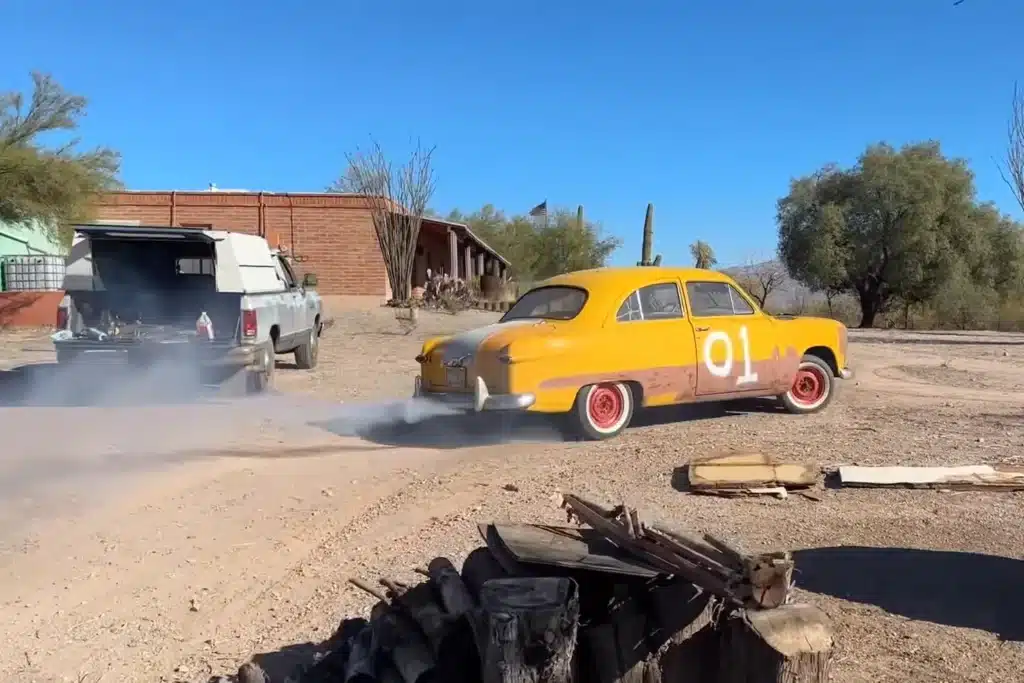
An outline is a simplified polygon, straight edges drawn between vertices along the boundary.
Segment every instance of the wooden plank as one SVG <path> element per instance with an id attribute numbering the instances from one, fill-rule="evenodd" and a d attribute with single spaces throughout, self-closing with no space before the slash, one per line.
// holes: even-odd
<path id="1" fill-rule="evenodd" d="M 988 465 L 973 465 L 954 467 L 925 467 L 893 466 L 887 467 L 843 466 L 839 468 L 839 476 L 842 487 L 870 487 L 968 489 L 979 489 L 1024 490 L 1024 471 L 1002 468 L 998 470 Z"/>
<path id="2" fill-rule="evenodd" d="M 520 562 L 547 565 L 609 573 L 651 578 L 658 575 L 658 570 L 624 552 L 594 530 L 570 527 L 504 523 L 495 524 L 493 528 L 509 552 Z"/>
<path id="3" fill-rule="evenodd" d="M 493 524 L 479 524 L 478 529 L 485 541 L 487 548 L 496 561 L 509 576 L 528 576 L 535 573 L 532 566 L 520 562 L 510 552 L 496 531 Z"/>

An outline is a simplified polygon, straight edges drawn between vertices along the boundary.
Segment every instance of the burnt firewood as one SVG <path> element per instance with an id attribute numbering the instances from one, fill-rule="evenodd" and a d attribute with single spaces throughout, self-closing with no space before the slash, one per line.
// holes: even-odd
<path id="1" fill-rule="evenodd" d="M 486 547 L 480 547 L 471 552 L 464 562 L 461 571 L 461 577 L 471 595 L 477 597 L 477 603 L 483 585 L 489 580 L 508 577 L 507 573 Z"/>
<path id="2" fill-rule="evenodd" d="M 434 680 L 450 683 L 482 683 L 481 662 L 480 654 L 481 648 L 481 640 L 477 633 L 483 630 L 477 625 L 484 623 L 478 608 L 474 608 L 473 613 L 467 613 L 452 620 L 438 652 Z"/>
<path id="3" fill-rule="evenodd" d="M 425 639 L 414 621 L 397 610 L 383 603 L 379 603 L 371 610 L 371 622 L 375 631 L 379 648 L 390 657 L 405 683 L 423 683 L 430 680 L 435 666 L 435 659 Z"/>
<path id="4" fill-rule="evenodd" d="M 428 575 L 437 591 L 445 611 L 449 614 L 456 617 L 472 611 L 477 605 L 459 572 L 447 558 L 439 557 L 431 561 L 427 568 Z"/>
<path id="5" fill-rule="evenodd" d="M 793 604 L 765 610 L 739 610 L 722 624 L 719 683 L 826 683 L 829 679 L 833 641 L 833 633 L 830 620 L 821 610 L 811 605 Z"/>
<path id="6" fill-rule="evenodd" d="M 404 680 L 391 659 L 385 658 L 381 663 L 378 672 L 378 683 L 404 683 Z"/>
<path id="7" fill-rule="evenodd" d="M 432 651 L 436 654 L 439 650 L 447 629 L 446 615 L 440 605 L 436 602 L 433 587 L 428 583 L 421 583 L 410 588 L 382 579 L 382 583 L 388 587 L 392 595 L 395 605 L 406 611 L 419 627 L 425 636 Z"/>
<path id="8" fill-rule="evenodd" d="M 486 639 L 486 632 L 483 615 L 465 582 L 450 561 L 442 557 L 434 559 L 428 566 L 427 571 L 447 613 L 456 620 L 449 622 L 449 631 L 445 636 L 445 642 L 441 649 L 450 652 L 466 646 L 466 629 L 471 639 L 470 644 L 476 656 L 485 649 Z M 443 659 L 439 650 L 439 661 Z"/>
<path id="9" fill-rule="evenodd" d="M 344 671 L 344 683 L 376 683 L 376 662 L 379 649 L 376 634 L 372 626 L 366 625 L 350 642 L 349 651 Z"/>
<path id="10" fill-rule="evenodd" d="M 655 652 L 654 659 L 661 677 L 665 682 L 688 681 L 695 683 L 713 683 L 717 675 L 719 634 L 716 630 L 716 614 L 721 602 L 713 598 L 711 594 L 683 581 L 676 581 L 653 588 L 646 599 L 648 606 L 647 611 L 655 625 L 648 630 L 648 641 Z"/>
<path id="11" fill-rule="evenodd" d="M 579 616 L 578 585 L 571 578 L 528 578 L 495 579 L 483 584 L 480 596 L 481 607 L 486 615 L 488 639 L 482 665 L 483 683 L 569 683 L 572 679 L 572 665 L 576 642 Z"/>

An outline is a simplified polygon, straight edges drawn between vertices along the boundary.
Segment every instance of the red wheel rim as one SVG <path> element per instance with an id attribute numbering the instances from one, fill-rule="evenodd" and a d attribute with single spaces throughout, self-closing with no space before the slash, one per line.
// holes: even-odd
<path id="1" fill-rule="evenodd" d="M 623 415 L 625 407 L 622 395 L 615 385 L 608 384 L 595 386 L 588 396 L 588 415 L 593 425 L 599 429 L 607 429 L 616 425 Z"/>
<path id="2" fill-rule="evenodd" d="M 827 389 L 827 381 L 821 369 L 813 365 L 800 368 L 797 373 L 790 394 L 795 402 L 806 405 L 813 405 L 822 399 Z"/>

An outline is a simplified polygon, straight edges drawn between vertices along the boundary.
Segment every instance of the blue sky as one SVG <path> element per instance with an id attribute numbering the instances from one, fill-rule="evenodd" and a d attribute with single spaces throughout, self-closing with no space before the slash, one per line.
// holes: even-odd
<path id="1" fill-rule="evenodd" d="M 669 264 L 688 261 L 687 244 L 698 238 L 711 242 L 724 265 L 769 255 L 776 249 L 775 204 L 793 176 L 806 174 L 828 162 L 850 163 L 871 141 L 941 140 L 947 153 L 971 159 L 981 197 L 1011 213 L 1016 208 L 993 163 L 1005 145 L 1005 125 L 1014 79 L 1024 79 L 1020 42 L 1024 2 L 1014 0 L 870 0 L 723 0 L 694 3 L 677 0 L 521 0 L 517 2 L 379 0 L 213 1 L 4 0 L 0 17 L 0 90 L 27 88 L 30 69 L 47 70 L 69 89 L 89 97 L 92 105 L 81 132 L 85 143 L 112 145 L 124 154 L 123 178 L 131 189 L 204 189 L 207 185 L 275 191 L 320 191 L 342 172 L 345 154 L 374 136 L 398 159 L 415 138 L 437 146 L 435 208 L 472 210 L 487 202 L 511 212 L 524 212 L 543 199 L 573 209 L 577 204 L 625 242 L 615 262 L 636 261 L 646 202 L 656 205 L 656 248 Z"/>

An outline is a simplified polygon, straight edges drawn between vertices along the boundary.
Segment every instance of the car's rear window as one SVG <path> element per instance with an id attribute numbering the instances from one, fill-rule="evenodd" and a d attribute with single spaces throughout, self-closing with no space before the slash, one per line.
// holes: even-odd
<path id="1" fill-rule="evenodd" d="M 586 290 L 577 287 L 565 286 L 546 286 L 531 290 L 522 296 L 502 318 L 502 322 L 511 320 L 532 318 L 556 320 L 569 320 L 576 317 L 582 310 L 587 300 L 588 295 Z"/>

